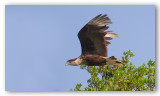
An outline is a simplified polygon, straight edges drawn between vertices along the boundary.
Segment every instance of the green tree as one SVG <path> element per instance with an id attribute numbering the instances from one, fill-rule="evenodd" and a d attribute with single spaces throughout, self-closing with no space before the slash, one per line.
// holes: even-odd
<path id="1" fill-rule="evenodd" d="M 123 52 L 122 61 L 124 61 L 123 66 L 121 67 L 117 67 L 115 68 L 114 66 L 110 67 L 106 65 L 107 66 L 89 66 L 81 65 L 80 68 L 84 70 L 87 70 L 91 76 L 90 79 L 87 80 L 88 86 L 83 89 L 81 89 L 82 83 L 76 84 L 76 88 L 75 86 L 74 91 L 149 91 L 147 90 L 154 91 L 155 89 L 155 61 L 149 60 L 147 64 L 142 64 L 141 66 L 137 67 L 130 62 L 130 57 L 131 59 L 134 55 L 131 51 L 131 50 L 126 51 L 128 52 Z"/>

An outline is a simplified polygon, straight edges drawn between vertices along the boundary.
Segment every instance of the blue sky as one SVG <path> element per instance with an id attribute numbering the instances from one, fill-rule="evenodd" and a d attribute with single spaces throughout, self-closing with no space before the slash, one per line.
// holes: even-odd
<path id="1" fill-rule="evenodd" d="M 70 6 L 65 5 L 59 6 L 58 5 L 52 6 L 42 6 L 38 5 L 34 6 L 25 6 L 7 5 L 5 9 L 5 29 L 6 33 L 5 34 L 5 75 L 6 91 L 66 91 L 74 88 L 77 83 L 82 83 L 83 87 L 87 87 L 87 81 L 90 76 L 85 70 L 81 70 L 79 66 L 65 66 L 66 61 L 73 58 L 78 57 L 81 53 L 81 47 L 77 35 L 80 29 L 91 19 L 99 14 L 107 14 L 110 18 L 113 23 L 110 26 L 109 30 L 112 30 L 119 35 L 119 38 L 114 38 L 111 43 L 108 47 L 108 55 L 118 57 L 116 58 L 121 58 L 123 52 L 130 49 L 136 55 L 131 60 L 135 66 L 139 66 L 146 62 L 150 59 L 155 60 L 155 7 L 151 5 L 135 5 L 137 6 L 130 5 L 126 6 L 118 5 L 111 5 L 87 6 L 89 5 L 82 6 L 78 6 L 74 5 Z"/>

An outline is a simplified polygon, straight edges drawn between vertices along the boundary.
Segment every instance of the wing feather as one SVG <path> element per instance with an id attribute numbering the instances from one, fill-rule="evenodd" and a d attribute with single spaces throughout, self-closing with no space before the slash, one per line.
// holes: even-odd
<path id="1" fill-rule="evenodd" d="M 110 33 L 113 31 L 106 31 L 109 27 L 106 25 L 112 24 L 112 23 L 107 15 L 103 15 L 101 14 L 97 16 L 91 20 L 82 28 L 78 34 L 79 39 L 81 44 L 82 50 L 82 55 L 96 55 L 103 56 L 107 57 L 107 48 L 106 46 L 111 43 L 107 41 L 105 40 L 110 40 L 114 39 L 111 37 L 118 37 L 118 35 L 114 33 Z"/>

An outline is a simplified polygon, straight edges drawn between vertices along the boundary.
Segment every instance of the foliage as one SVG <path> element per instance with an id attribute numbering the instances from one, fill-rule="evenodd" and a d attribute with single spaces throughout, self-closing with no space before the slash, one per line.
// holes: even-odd
<path id="1" fill-rule="evenodd" d="M 114 69 L 110 67 L 106 65 L 107 66 L 89 66 L 81 65 L 81 69 L 86 70 L 90 73 L 91 77 L 91 78 L 87 80 L 88 86 L 83 89 L 81 89 L 82 84 L 81 83 L 77 84 L 74 90 L 75 91 L 150 91 L 148 90 L 153 91 L 155 90 L 155 62 L 151 60 L 148 61 L 147 65 L 145 64 L 140 65 L 142 66 L 137 67 L 130 62 L 130 58 L 134 56 L 134 55 L 131 51 L 131 50 L 126 51 L 128 52 L 123 52 L 122 61 L 124 61 L 123 66 L 118 68 L 117 70 L 111 70 Z"/>

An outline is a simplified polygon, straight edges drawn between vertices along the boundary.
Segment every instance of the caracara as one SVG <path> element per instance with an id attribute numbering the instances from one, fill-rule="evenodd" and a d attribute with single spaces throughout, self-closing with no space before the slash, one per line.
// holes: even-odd
<path id="1" fill-rule="evenodd" d="M 66 64 L 66 65 L 70 65 L 77 66 L 83 64 L 87 65 L 88 66 L 97 66 L 110 65 L 121 66 L 121 60 L 118 59 L 113 56 L 112 56 L 108 58 L 107 53 L 107 46 L 111 43 L 105 40 L 112 40 L 112 37 L 118 37 L 118 35 L 114 33 L 111 32 L 113 31 L 105 31 L 110 27 L 106 26 L 112 23 L 108 17 L 106 16 L 108 15 L 102 15 L 100 14 L 91 20 L 82 28 L 78 34 L 78 37 L 80 41 L 81 45 L 82 51 L 81 55 L 77 58 L 68 60 Z"/>

